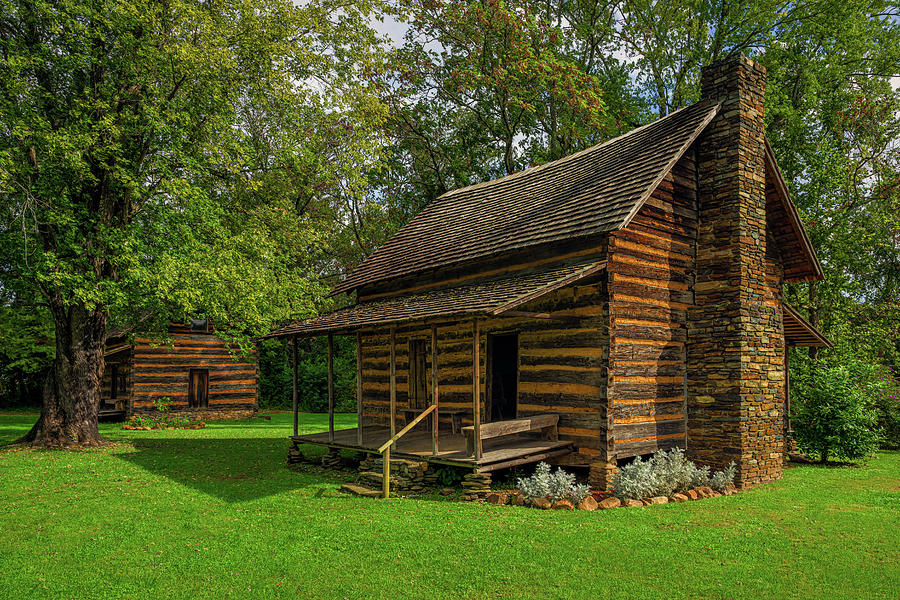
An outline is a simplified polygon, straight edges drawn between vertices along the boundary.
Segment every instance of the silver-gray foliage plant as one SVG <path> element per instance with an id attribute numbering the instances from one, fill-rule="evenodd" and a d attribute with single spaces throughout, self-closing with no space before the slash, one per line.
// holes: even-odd
<path id="1" fill-rule="evenodd" d="M 709 466 L 697 467 L 692 461 L 686 460 L 683 449 L 675 448 L 668 452 L 659 450 L 646 460 L 636 457 L 632 463 L 622 466 L 613 478 L 612 484 L 615 496 L 624 499 L 638 499 L 656 496 L 665 496 L 702 486 L 708 486 L 723 492 L 734 479 L 736 468 L 734 463 L 722 471 L 711 474 Z"/>
<path id="2" fill-rule="evenodd" d="M 517 486 L 521 493 L 528 498 L 547 497 L 553 502 L 563 499 L 568 499 L 577 504 L 590 494 L 589 486 L 576 483 L 575 476 L 559 468 L 554 472 L 549 464 L 542 462 L 537 465 L 533 476 L 517 479 Z"/>
<path id="3" fill-rule="evenodd" d="M 733 460 L 726 468 L 713 474 L 709 479 L 709 485 L 715 490 L 721 492 L 725 492 L 728 487 L 733 481 L 736 474 L 736 465 Z"/>

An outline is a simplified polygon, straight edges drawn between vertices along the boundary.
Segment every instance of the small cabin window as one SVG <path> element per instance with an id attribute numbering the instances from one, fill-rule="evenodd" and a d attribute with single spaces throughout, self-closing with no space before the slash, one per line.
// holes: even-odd
<path id="1" fill-rule="evenodd" d="M 191 318 L 190 323 L 191 331 L 204 332 L 208 332 L 208 318 Z"/>

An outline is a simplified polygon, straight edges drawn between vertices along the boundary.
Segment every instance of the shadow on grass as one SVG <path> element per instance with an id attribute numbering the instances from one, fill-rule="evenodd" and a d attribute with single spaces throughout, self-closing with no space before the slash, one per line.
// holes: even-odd
<path id="1" fill-rule="evenodd" d="M 242 502 L 319 484 L 327 480 L 326 476 L 290 472 L 286 465 L 288 442 L 282 438 L 242 438 L 178 439 L 163 438 L 159 439 L 130 439 L 136 451 L 113 454 L 119 458 L 143 469 L 227 502 Z"/>
<path id="2" fill-rule="evenodd" d="M 28 433 L 36 421 L 36 418 L 27 417 L 20 422 L 12 424 L 8 423 L 0 427 L 0 448 L 5 447 Z"/>

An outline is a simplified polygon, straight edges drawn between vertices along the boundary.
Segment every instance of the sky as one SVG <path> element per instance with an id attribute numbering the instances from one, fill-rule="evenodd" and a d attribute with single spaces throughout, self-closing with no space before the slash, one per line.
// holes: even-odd
<path id="1" fill-rule="evenodd" d="M 408 29 L 407 25 L 387 16 L 383 22 L 375 21 L 372 24 L 375 30 L 390 37 L 394 44 L 394 45 L 399 47 L 402 44 L 404 35 Z"/>

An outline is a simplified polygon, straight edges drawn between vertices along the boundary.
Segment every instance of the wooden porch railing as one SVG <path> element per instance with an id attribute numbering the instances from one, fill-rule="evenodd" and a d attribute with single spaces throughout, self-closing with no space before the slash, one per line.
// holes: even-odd
<path id="1" fill-rule="evenodd" d="M 390 488 L 390 449 L 399 439 L 431 413 L 437 409 L 437 404 L 432 404 L 402 429 L 376 450 L 382 455 L 383 466 L 382 464 L 383 494 L 383 498 L 389 498 Z"/>

